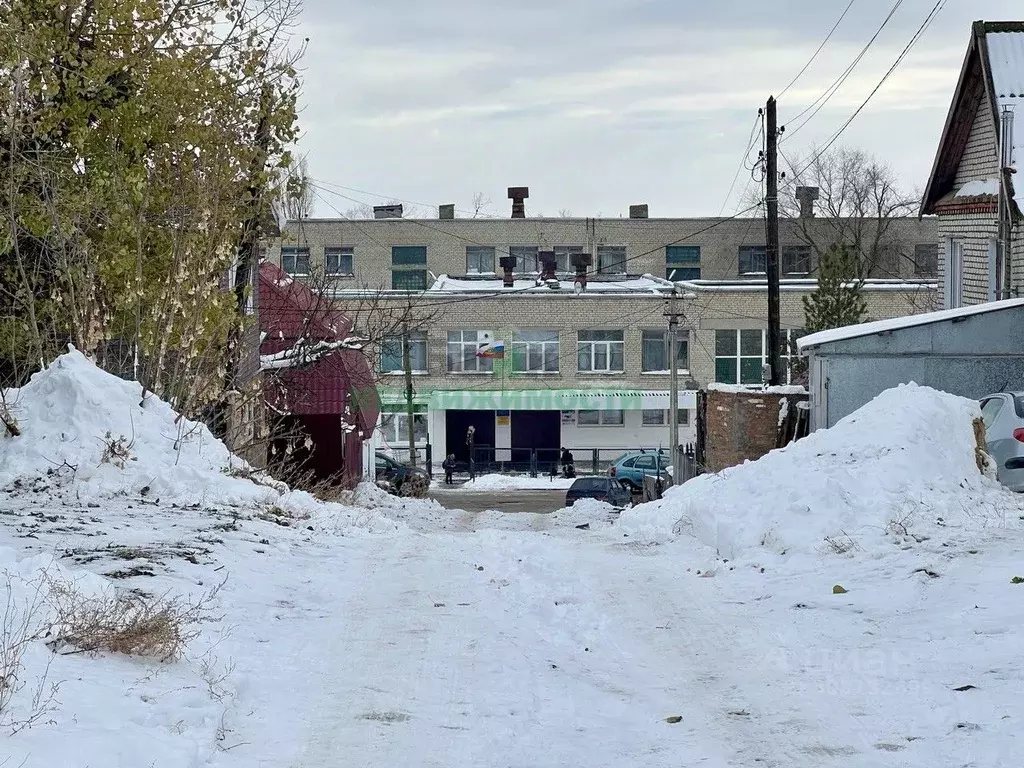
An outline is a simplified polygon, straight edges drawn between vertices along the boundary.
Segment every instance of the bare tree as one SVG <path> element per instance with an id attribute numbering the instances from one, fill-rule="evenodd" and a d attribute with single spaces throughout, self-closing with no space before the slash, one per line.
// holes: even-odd
<path id="1" fill-rule="evenodd" d="M 342 212 L 342 216 L 347 219 L 374 219 L 374 206 L 368 203 L 357 203 Z M 390 199 L 380 205 L 391 206 L 402 205 L 402 214 L 403 218 L 428 218 L 426 209 L 421 210 L 419 207 L 394 199 Z M 434 214 L 436 217 L 436 210 Z"/>
<path id="2" fill-rule="evenodd" d="M 281 228 L 289 221 L 308 218 L 312 215 L 315 196 L 315 190 L 309 177 L 307 160 L 305 155 L 283 173 L 272 204 L 274 214 Z"/>
<path id="3" fill-rule="evenodd" d="M 916 274 L 915 245 L 901 228 L 901 221 L 915 215 L 919 202 L 919 196 L 901 189 L 896 175 L 888 165 L 858 148 L 840 147 L 820 154 L 812 150 L 809 159 L 798 157 L 786 158 L 788 194 L 780 195 L 780 215 L 789 220 L 784 223 L 796 237 L 812 247 L 816 265 L 832 246 L 838 245 L 852 250 L 858 260 L 858 277 L 899 278 L 907 273 Z M 796 187 L 818 187 L 818 199 L 813 203 L 815 217 L 801 216 L 801 204 L 795 196 Z"/>
<path id="4" fill-rule="evenodd" d="M 492 206 L 493 202 L 491 198 L 482 192 L 478 192 L 473 195 L 472 201 L 473 213 L 472 218 L 479 218 L 483 216 L 486 210 Z"/>

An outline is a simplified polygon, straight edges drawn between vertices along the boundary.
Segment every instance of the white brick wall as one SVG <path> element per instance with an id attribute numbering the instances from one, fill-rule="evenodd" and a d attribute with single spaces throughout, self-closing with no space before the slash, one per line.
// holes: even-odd
<path id="1" fill-rule="evenodd" d="M 998 142 L 989 99 L 985 94 L 979 107 L 973 123 L 970 136 L 954 182 L 957 189 L 967 182 L 975 180 L 994 179 L 998 177 Z"/>

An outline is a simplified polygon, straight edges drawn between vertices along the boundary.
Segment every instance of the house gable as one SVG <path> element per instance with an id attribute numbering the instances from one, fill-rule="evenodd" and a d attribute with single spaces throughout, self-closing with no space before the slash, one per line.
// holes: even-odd
<path id="1" fill-rule="evenodd" d="M 998 176 L 998 135 L 992 117 L 992 106 L 988 95 L 982 92 L 960 161 L 957 165 L 953 188 L 959 191 L 966 183 L 974 181 L 992 181 L 997 184 Z"/>

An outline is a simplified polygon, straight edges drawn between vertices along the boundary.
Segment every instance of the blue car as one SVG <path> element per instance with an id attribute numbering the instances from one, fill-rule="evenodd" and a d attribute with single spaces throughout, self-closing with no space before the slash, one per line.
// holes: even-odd
<path id="1" fill-rule="evenodd" d="M 669 476 L 670 459 L 668 454 L 660 450 L 656 451 L 645 451 L 641 450 L 626 453 L 618 458 L 609 469 L 609 476 L 614 478 L 623 486 L 636 493 L 642 490 L 644 476 L 660 476 L 667 483 Z"/>

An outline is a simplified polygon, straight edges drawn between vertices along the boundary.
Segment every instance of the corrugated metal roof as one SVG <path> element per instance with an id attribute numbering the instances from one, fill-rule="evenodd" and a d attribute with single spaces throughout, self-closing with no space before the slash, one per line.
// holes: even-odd
<path id="1" fill-rule="evenodd" d="M 986 36 L 987 48 L 995 95 L 1001 113 L 1005 106 L 1014 109 L 1013 151 L 1013 164 L 1020 171 L 1024 171 L 1024 32 L 989 32 Z M 1013 179 L 1014 197 L 1019 207 L 1024 211 L 1024 180 L 1018 176 Z"/>

